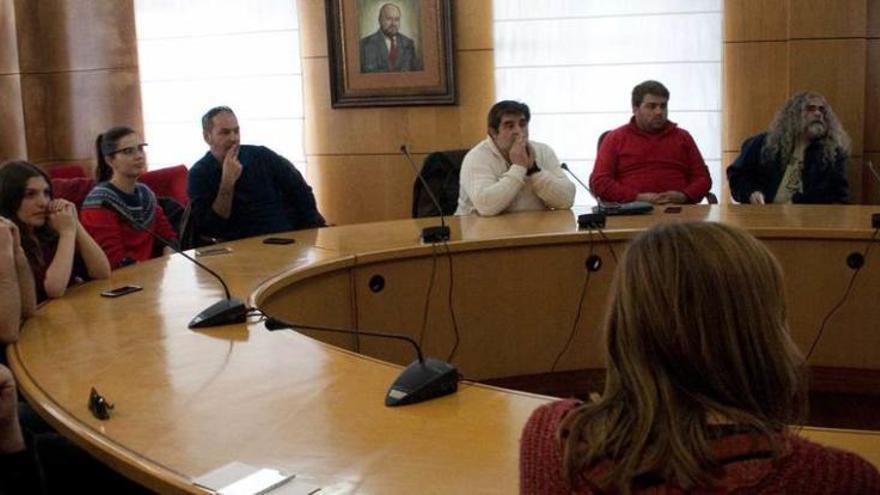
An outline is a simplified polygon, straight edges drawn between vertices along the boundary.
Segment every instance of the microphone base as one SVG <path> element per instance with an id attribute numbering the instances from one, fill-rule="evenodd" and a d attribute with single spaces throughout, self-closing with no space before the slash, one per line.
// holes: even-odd
<path id="1" fill-rule="evenodd" d="M 440 226 L 436 226 L 424 228 L 422 231 L 421 238 L 423 242 L 432 243 L 446 241 L 450 239 L 450 228 L 444 224 Z"/>
<path id="2" fill-rule="evenodd" d="M 248 311 L 247 307 L 243 301 L 237 298 L 230 298 L 221 300 L 207 308 L 193 318 L 188 325 L 190 329 L 211 327 L 244 322 Z"/>
<path id="3" fill-rule="evenodd" d="M 386 407 L 393 407 L 412 404 L 451 394 L 456 392 L 459 376 L 456 368 L 447 362 L 427 357 L 423 362 L 418 360 L 411 363 L 401 374 L 390 387 L 386 396 L 385 403 Z"/>
<path id="4" fill-rule="evenodd" d="M 604 213 L 591 213 L 587 214 L 582 214 L 578 216 L 577 222 L 579 228 L 598 229 L 603 229 L 606 225 L 606 217 Z"/>
<path id="5" fill-rule="evenodd" d="M 641 201 L 634 201 L 632 202 L 610 205 L 599 205 L 593 208 L 594 213 L 602 213 L 609 216 L 612 215 L 635 215 L 649 213 L 655 208 L 652 203 Z"/>

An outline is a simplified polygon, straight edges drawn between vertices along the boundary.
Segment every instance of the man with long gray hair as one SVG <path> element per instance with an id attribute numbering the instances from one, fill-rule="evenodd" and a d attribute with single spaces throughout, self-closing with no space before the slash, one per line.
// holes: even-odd
<path id="1" fill-rule="evenodd" d="M 779 204 L 796 203 L 828 204 L 848 202 L 847 162 L 850 149 L 850 139 L 824 97 L 815 92 L 801 92 L 791 97 L 777 112 L 768 130 L 746 140 L 738 157 L 727 171 L 732 196 L 737 202 L 756 204 L 775 203 Z"/>

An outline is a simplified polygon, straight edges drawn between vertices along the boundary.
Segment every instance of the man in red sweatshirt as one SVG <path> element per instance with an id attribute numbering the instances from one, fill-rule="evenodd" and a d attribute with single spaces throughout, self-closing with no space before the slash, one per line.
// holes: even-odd
<path id="1" fill-rule="evenodd" d="M 635 201 L 644 201 L 656 204 L 699 203 L 712 187 L 710 175 L 698 147 L 689 133 L 667 119 L 668 89 L 660 82 L 648 80 L 635 86 L 632 92 L 632 103 L 633 115 L 629 123 L 608 133 L 602 141 L 590 180 L 590 186 L 594 195 L 602 201 L 619 203 Z"/>

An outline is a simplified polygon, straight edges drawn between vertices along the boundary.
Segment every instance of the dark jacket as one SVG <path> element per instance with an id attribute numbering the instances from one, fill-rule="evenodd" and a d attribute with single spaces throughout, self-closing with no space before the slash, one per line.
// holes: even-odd
<path id="1" fill-rule="evenodd" d="M 773 202 L 784 174 L 786 164 L 780 163 L 780 158 L 776 156 L 772 163 L 762 163 L 762 153 L 767 133 L 761 133 L 746 140 L 737 159 L 726 169 L 732 197 L 740 203 L 749 203 L 749 196 L 756 191 L 761 191 L 767 203 Z M 820 141 L 814 141 L 804 151 L 804 166 L 802 174 L 803 192 L 793 194 L 792 203 L 821 204 L 848 203 L 847 161 L 849 156 L 842 150 L 838 149 L 833 160 L 825 159 Z"/>
<path id="2" fill-rule="evenodd" d="M 218 191 L 222 174 L 222 164 L 209 152 L 191 168 L 188 178 L 188 192 L 192 209 L 191 217 L 197 236 L 207 236 L 230 240 L 285 231 L 325 226 L 325 220 L 318 211 L 312 190 L 291 162 L 266 147 L 258 146 L 240 145 L 239 158 L 242 165 L 242 173 L 235 185 L 231 216 L 225 220 L 213 211 L 212 206 Z"/>

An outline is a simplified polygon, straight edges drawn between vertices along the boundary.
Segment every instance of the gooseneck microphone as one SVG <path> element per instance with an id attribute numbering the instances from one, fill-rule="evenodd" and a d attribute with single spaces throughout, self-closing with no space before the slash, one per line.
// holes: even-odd
<path id="1" fill-rule="evenodd" d="M 879 186 L 880 184 L 880 173 L 878 173 L 873 164 L 871 160 L 867 160 L 866 162 L 867 166 L 871 172 L 878 184 Z"/>
<path id="2" fill-rule="evenodd" d="M 106 199 L 101 202 L 102 206 L 112 210 L 136 229 L 147 233 L 155 240 L 174 251 L 215 277 L 223 287 L 226 298 L 210 306 L 194 317 L 188 324 L 188 328 L 203 328 L 245 322 L 248 309 L 244 302 L 240 299 L 232 297 L 227 285 L 221 276 L 205 265 L 188 255 L 173 243 L 165 239 L 132 218 L 117 205 Z"/>
<path id="3" fill-rule="evenodd" d="M 877 182 L 878 185 L 880 185 L 880 176 L 874 166 L 871 160 L 867 160 L 867 165 L 872 174 Z M 872 228 L 876 229 L 880 229 L 880 213 L 873 213 L 871 220 L 872 224 Z"/>
<path id="4" fill-rule="evenodd" d="M 578 216 L 577 223 L 580 228 L 591 228 L 601 229 L 605 227 L 606 223 L 606 216 L 604 212 L 597 210 L 598 206 L 593 209 L 593 213 L 582 214 Z M 597 197 L 592 193 L 591 189 L 574 174 L 569 168 L 566 163 L 561 163 L 560 167 L 564 170 L 592 196 L 597 202 L 597 204 L 601 204 Z"/>
<path id="5" fill-rule="evenodd" d="M 424 358 L 419 345 L 412 339 L 406 336 L 334 327 L 302 324 L 289 322 L 268 315 L 265 324 L 266 328 L 271 331 L 284 329 L 299 330 L 311 330 L 324 332 L 391 339 L 405 341 L 412 345 L 417 355 L 417 360 L 408 365 L 389 388 L 385 398 L 385 406 L 392 407 L 413 404 L 454 393 L 457 389 L 459 375 L 457 369 L 452 365 L 444 361 L 432 358 Z"/>
<path id="6" fill-rule="evenodd" d="M 593 193 L 591 189 L 576 175 L 569 168 L 566 163 L 561 163 L 560 167 L 564 170 L 577 182 L 597 201 L 597 205 L 601 203 L 598 199 Z"/>
<path id="7" fill-rule="evenodd" d="M 441 226 L 426 227 L 422 231 L 421 237 L 423 242 L 432 243 L 445 241 L 450 239 L 450 228 L 446 225 L 445 216 L 442 207 L 418 168 L 412 159 L 405 144 L 400 145 L 400 151 L 405 157 L 432 201 L 439 211 Z"/>

